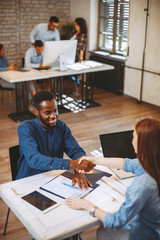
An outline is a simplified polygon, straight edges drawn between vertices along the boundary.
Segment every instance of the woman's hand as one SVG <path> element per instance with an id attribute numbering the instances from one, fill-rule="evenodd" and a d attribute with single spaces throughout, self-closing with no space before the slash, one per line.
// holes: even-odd
<path id="1" fill-rule="evenodd" d="M 94 205 L 85 199 L 73 198 L 69 198 L 65 200 L 65 203 L 68 207 L 79 210 L 85 210 L 90 211 L 90 210 L 93 206 Z"/>

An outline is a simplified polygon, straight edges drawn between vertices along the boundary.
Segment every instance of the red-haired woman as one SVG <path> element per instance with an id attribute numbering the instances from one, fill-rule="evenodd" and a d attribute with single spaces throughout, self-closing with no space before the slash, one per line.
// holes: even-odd
<path id="1" fill-rule="evenodd" d="M 106 165 L 112 167 L 123 168 L 124 171 L 135 173 L 135 177 L 132 183 L 128 188 L 126 192 L 126 200 L 120 207 L 118 211 L 113 214 L 107 213 L 100 209 L 95 207 L 92 203 L 84 199 L 71 198 L 66 200 L 66 204 L 70 207 L 76 209 L 83 209 L 89 211 L 93 210 L 93 215 L 104 223 L 98 230 L 97 235 L 97 240 L 110 240 L 114 239 L 125 240 L 129 239 L 132 240 L 156 240 L 160 239 L 160 121 L 155 119 L 146 118 L 137 122 L 135 126 L 132 143 L 137 154 L 137 159 L 135 160 L 118 158 L 86 157 L 84 158 L 100 165 Z"/>

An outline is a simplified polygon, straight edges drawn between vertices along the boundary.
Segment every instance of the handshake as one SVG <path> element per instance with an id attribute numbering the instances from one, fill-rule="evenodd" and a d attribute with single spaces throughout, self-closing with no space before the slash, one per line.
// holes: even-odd
<path id="1" fill-rule="evenodd" d="M 76 160 L 70 160 L 69 167 L 69 168 L 73 168 L 76 169 L 79 173 L 83 172 L 82 173 L 91 171 L 96 165 L 97 164 L 95 164 L 91 161 L 85 159 L 90 159 L 85 156 L 83 156 L 81 157 Z"/>

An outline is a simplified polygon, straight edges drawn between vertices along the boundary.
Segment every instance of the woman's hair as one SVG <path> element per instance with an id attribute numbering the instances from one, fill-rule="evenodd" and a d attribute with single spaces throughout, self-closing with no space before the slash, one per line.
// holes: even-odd
<path id="1" fill-rule="evenodd" d="M 75 21 L 80 27 L 80 32 L 86 34 L 87 36 L 87 27 L 86 20 L 83 18 L 76 18 Z"/>
<path id="2" fill-rule="evenodd" d="M 156 119 L 147 118 L 137 122 L 135 126 L 135 130 L 137 134 L 138 139 L 137 146 L 137 156 L 141 164 L 145 170 L 150 176 L 154 178 L 158 185 L 159 194 L 160 196 L 160 121 Z"/>

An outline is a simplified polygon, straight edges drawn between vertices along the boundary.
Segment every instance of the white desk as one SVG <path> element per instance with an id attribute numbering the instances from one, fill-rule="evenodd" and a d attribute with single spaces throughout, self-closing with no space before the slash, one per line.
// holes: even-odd
<path id="1" fill-rule="evenodd" d="M 10 208 L 27 229 L 37 240 L 47 240 L 52 239 L 59 240 L 73 235 L 81 232 L 100 223 L 96 218 L 91 217 L 87 211 L 81 210 L 76 210 L 68 208 L 63 202 L 64 200 L 52 194 L 43 191 L 42 193 L 56 201 L 61 202 L 61 205 L 55 209 L 53 209 L 49 212 L 45 214 L 37 212 L 24 203 L 19 197 L 23 195 L 35 190 L 64 171 L 59 170 L 55 170 L 22 179 L 0 185 L 0 196 Z M 102 209 L 109 212 L 113 212 L 117 210 L 121 203 L 115 200 L 110 196 L 108 194 L 108 188 L 106 184 L 102 182 L 102 186 L 98 187 L 87 196 L 86 198 L 94 204 L 98 206 Z"/>
<path id="2" fill-rule="evenodd" d="M 93 98 L 93 92 L 92 75 L 94 72 L 103 71 L 113 70 L 114 68 L 113 66 L 105 64 L 101 66 L 88 68 L 88 69 L 79 70 L 77 71 L 69 69 L 66 71 L 60 71 L 58 68 L 46 70 L 39 70 L 31 69 L 27 72 L 13 71 L 8 71 L 0 72 L 0 77 L 5 80 L 11 83 L 16 83 L 16 114 L 28 112 L 28 87 L 27 83 L 30 81 L 44 79 L 55 78 L 54 85 L 52 84 L 51 88 L 54 93 L 54 94 L 58 96 L 58 100 L 62 106 L 63 83 L 63 77 L 66 76 L 74 75 L 78 74 L 82 74 L 82 79 L 81 98 L 82 105 L 83 103 L 87 103 L 91 104 L 94 103 Z M 84 85 L 84 74 L 90 74 L 91 76 L 90 81 L 88 77 L 86 79 L 85 88 Z M 90 95 L 89 93 L 90 90 Z"/>

